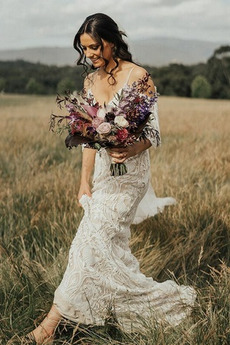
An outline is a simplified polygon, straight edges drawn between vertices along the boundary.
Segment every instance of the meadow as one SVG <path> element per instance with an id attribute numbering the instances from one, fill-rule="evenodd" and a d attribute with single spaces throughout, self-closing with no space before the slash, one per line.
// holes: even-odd
<path id="1" fill-rule="evenodd" d="M 230 345 L 230 204 L 229 200 L 230 192 L 230 100 L 209 100 L 168 97 L 161 96 L 159 102 L 162 145 L 158 150 L 151 149 L 151 180 L 157 196 L 174 196 L 178 204 L 167 208 L 160 214 L 132 227 L 131 247 L 133 252 L 140 261 L 141 268 L 144 273 L 158 281 L 163 281 L 170 278 L 181 284 L 189 284 L 196 288 L 198 295 L 195 306 L 190 317 L 178 327 L 158 326 L 145 320 L 145 331 L 141 334 L 125 334 L 108 327 L 86 329 L 83 325 L 80 331 L 73 325 L 63 326 L 54 344 L 135 345 Z M 60 281 L 66 265 L 69 247 L 80 222 L 83 212 L 77 204 L 77 200 L 81 163 L 81 149 L 66 150 L 63 138 L 48 131 L 50 112 L 57 112 L 54 96 L 46 96 L 0 95 L 0 255 L 1 259 L 0 268 L 1 283 L 0 292 L 1 313 L 0 318 L 0 344 L 6 344 L 12 337 L 24 335 L 31 330 L 44 316 L 52 304 L 53 292 Z"/>

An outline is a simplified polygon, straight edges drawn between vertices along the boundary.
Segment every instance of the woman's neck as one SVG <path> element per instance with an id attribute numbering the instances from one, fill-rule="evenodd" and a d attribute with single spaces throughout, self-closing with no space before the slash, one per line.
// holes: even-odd
<path id="1" fill-rule="evenodd" d="M 114 73 L 115 71 L 117 72 L 119 70 L 120 66 L 122 60 L 121 59 L 117 59 L 117 61 L 117 62 L 114 60 L 115 59 L 111 59 L 108 64 L 108 65 L 101 68 L 105 74 L 108 74 L 109 72 L 109 75 L 114 68 Z M 118 65 L 117 67 L 117 63 L 118 62 Z"/>
<path id="2" fill-rule="evenodd" d="M 126 61 L 119 59 L 117 59 L 118 63 L 118 67 L 117 64 L 113 59 L 111 60 L 110 60 L 107 66 L 101 66 L 103 67 L 99 68 L 99 71 L 101 75 L 101 77 L 108 77 L 108 73 L 109 75 L 112 71 L 113 76 L 115 77 L 118 72 L 122 70 L 122 65 L 127 62 Z"/>

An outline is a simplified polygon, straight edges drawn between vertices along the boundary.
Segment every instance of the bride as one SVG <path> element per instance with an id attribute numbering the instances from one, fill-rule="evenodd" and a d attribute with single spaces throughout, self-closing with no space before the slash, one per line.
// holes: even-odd
<path id="1" fill-rule="evenodd" d="M 107 150 L 103 149 L 98 153 L 94 150 L 87 147 L 83 148 L 81 180 L 78 196 L 79 204 L 84 208 L 84 215 L 70 248 L 68 265 L 62 280 L 55 292 L 53 304 L 47 316 L 39 326 L 26 336 L 27 340 L 41 344 L 54 336 L 55 330 L 62 316 L 77 323 L 103 325 L 111 310 L 115 315 L 121 328 L 127 332 L 140 328 L 138 321 L 138 315 L 145 319 L 152 317 L 158 322 L 163 322 L 173 325 L 177 325 L 188 315 L 196 297 L 193 287 L 181 286 L 170 280 L 159 283 L 141 273 L 137 259 L 132 254 L 129 247 L 130 225 L 138 222 L 161 211 L 164 206 L 176 202 L 171 198 L 156 198 L 149 181 L 150 177 L 150 165 L 148 149 L 152 146 L 157 147 L 160 143 L 160 137 L 156 106 L 153 107 L 151 116 L 144 130 L 145 139 L 123 148 Z M 87 66 L 92 65 L 93 73 L 87 74 L 84 86 L 87 93 L 94 101 L 101 105 L 119 102 L 115 95 L 142 78 L 146 75 L 146 70 L 133 62 L 127 45 L 123 39 L 124 32 L 119 31 L 117 24 L 105 14 L 97 13 L 86 18 L 76 35 L 74 41 L 74 47 L 80 54 L 78 64 L 83 65 L 87 72 Z M 124 175 L 116 177 L 110 175 L 111 158 L 116 163 L 125 162 L 128 172 Z M 152 80 L 149 78 L 147 96 L 156 91 Z M 91 189 L 91 175 L 94 169 L 93 180 Z"/>

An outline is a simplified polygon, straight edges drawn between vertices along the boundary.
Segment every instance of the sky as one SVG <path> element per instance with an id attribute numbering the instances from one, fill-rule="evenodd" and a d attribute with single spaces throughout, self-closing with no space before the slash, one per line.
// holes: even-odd
<path id="1" fill-rule="evenodd" d="M 154 37 L 170 37 L 186 39 L 194 39 L 225 43 L 230 43 L 230 0 L 0 0 L 0 49 L 18 49 L 32 47 L 42 47 L 46 46 L 59 47 L 68 47 L 72 46 L 73 37 L 84 20 L 88 15 L 99 12 L 102 12 L 112 17 L 118 24 L 121 30 L 126 32 L 130 40 L 142 39 Z"/>

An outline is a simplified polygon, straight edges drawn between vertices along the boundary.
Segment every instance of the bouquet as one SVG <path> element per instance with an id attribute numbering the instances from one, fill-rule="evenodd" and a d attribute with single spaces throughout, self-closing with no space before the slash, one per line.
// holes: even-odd
<path id="1" fill-rule="evenodd" d="M 130 86 L 123 87 L 120 93 L 115 94 L 114 101 L 107 105 L 101 106 L 95 102 L 94 98 L 91 94 L 87 94 L 85 90 L 75 96 L 70 93 L 69 91 L 65 92 L 65 96 L 58 95 L 56 101 L 61 110 L 64 106 L 68 111 L 68 115 L 63 116 L 51 114 L 50 126 L 50 130 L 61 133 L 67 129 L 68 135 L 65 140 L 66 146 L 70 149 L 79 145 L 84 145 L 87 147 L 99 150 L 103 148 L 125 147 L 134 143 L 134 142 L 145 138 L 143 130 L 149 118 L 152 109 L 157 99 L 157 94 L 149 91 L 150 97 L 146 93 L 149 87 L 148 82 L 149 75 L 147 75 Z M 122 175 L 126 173 L 127 169 L 125 163 L 112 163 L 110 168 L 112 176 Z"/>

